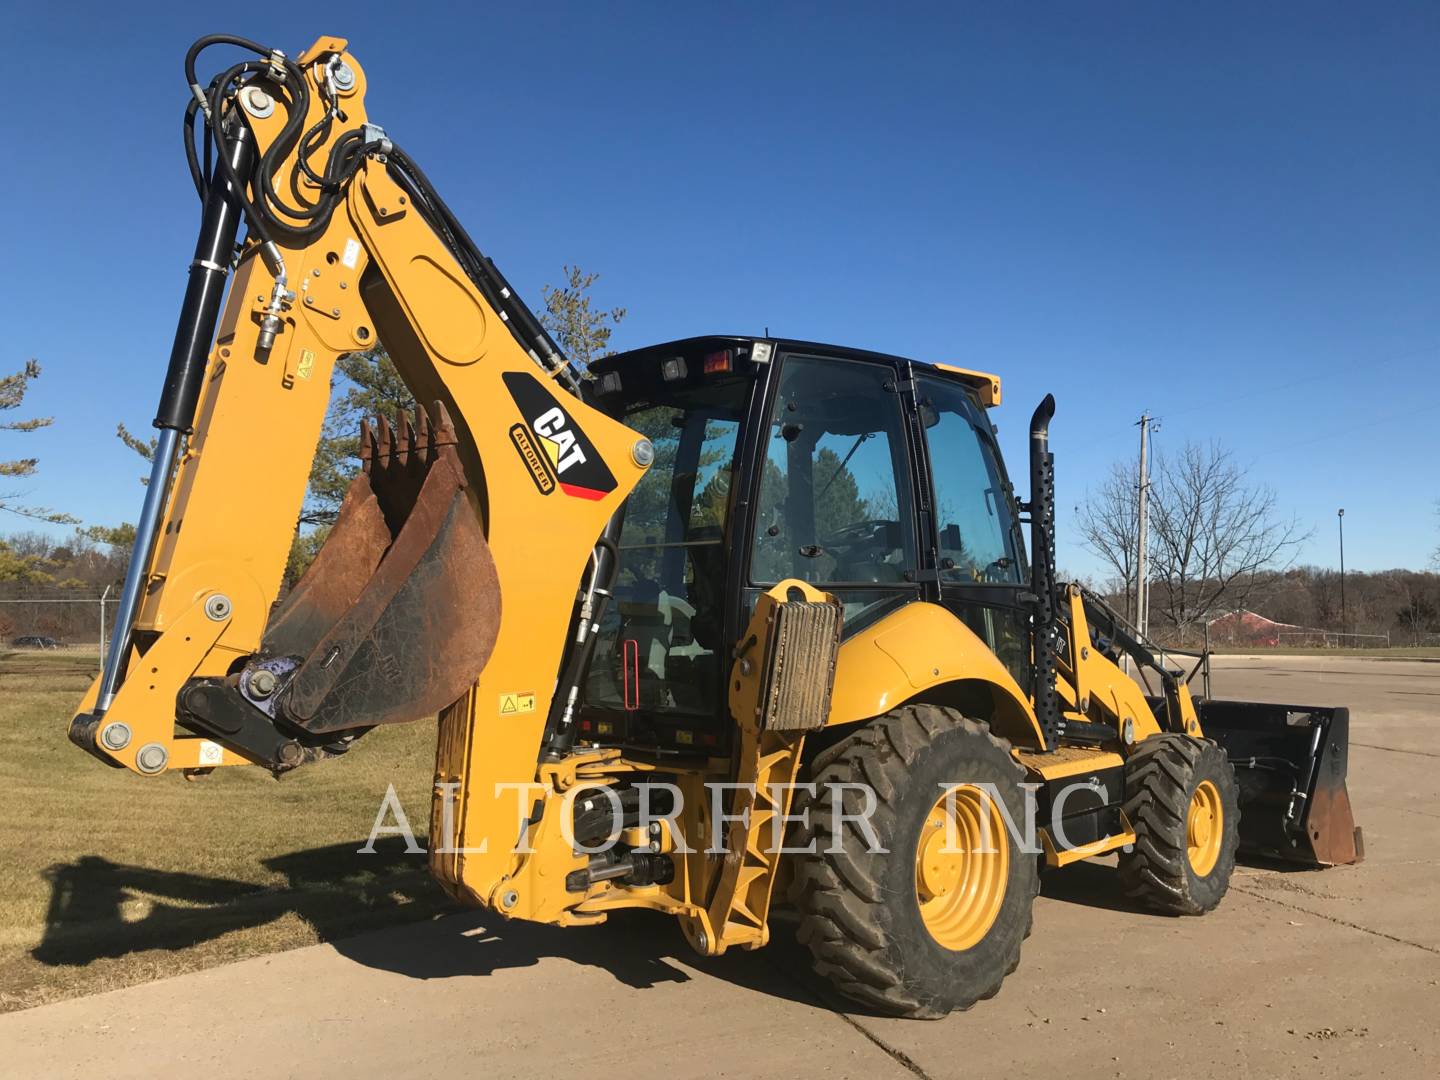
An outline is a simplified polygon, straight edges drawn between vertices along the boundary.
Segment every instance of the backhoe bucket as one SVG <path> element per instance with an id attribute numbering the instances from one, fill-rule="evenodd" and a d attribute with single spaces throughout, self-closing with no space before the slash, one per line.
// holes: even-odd
<path id="1" fill-rule="evenodd" d="M 312 564 L 271 620 L 262 642 L 262 656 L 301 660 L 276 704 L 287 720 L 316 735 L 418 719 L 435 713 L 463 695 L 486 664 L 498 633 L 500 609 L 499 581 L 479 521 L 465 491 L 467 483 L 456 449 L 457 435 L 443 406 L 437 401 L 429 417 L 420 409 L 413 425 L 402 411 L 393 428 L 383 419 L 361 427 L 362 470 L 349 487 L 334 528 Z"/>
<path id="2" fill-rule="evenodd" d="M 1204 701 L 1197 706 L 1204 733 L 1224 747 L 1235 769 L 1240 791 L 1240 844 L 1242 853 L 1315 867 L 1356 863 L 1363 858 L 1362 833 L 1354 822 L 1346 785 L 1349 737 L 1349 709 L 1230 701 Z"/>

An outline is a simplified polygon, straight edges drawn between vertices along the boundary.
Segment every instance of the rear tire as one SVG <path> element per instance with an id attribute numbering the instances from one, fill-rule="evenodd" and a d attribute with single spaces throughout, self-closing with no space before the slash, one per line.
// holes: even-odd
<path id="1" fill-rule="evenodd" d="M 934 838 L 942 810 L 947 785 L 993 784 L 1012 820 L 1024 823 L 1023 770 L 1009 754 L 1009 744 L 952 709 L 923 705 L 902 707 L 863 725 L 823 751 L 811 765 L 817 794 L 798 793 L 797 812 L 808 816 L 790 843 L 801 848 L 814 844 L 814 853 L 795 854 L 791 900 L 800 915 L 798 939 L 812 951 L 816 970 L 843 994 L 879 1012 L 897 1016 L 938 1018 L 994 995 L 1019 962 L 1021 943 L 1028 934 L 1038 882 L 1037 857 L 1021 851 L 1002 823 L 991 835 L 995 854 L 941 855 L 917 863 L 917 853 L 936 853 Z M 860 789 L 835 789 L 836 783 L 868 785 L 875 793 L 875 809 L 869 820 L 881 851 L 870 852 L 867 836 L 855 821 L 838 819 L 837 813 L 860 814 L 864 805 Z M 999 809 L 980 799 L 973 804 L 994 821 Z M 957 804 L 980 789 L 957 788 Z"/>
<path id="2" fill-rule="evenodd" d="M 1212 741 L 1165 733 L 1144 740 L 1126 762 L 1126 813 L 1137 835 L 1132 850 L 1121 853 L 1118 867 L 1125 894 L 1163 912 L 1197 916 L 1214 909 L 1225 895 L 1234 868 L 1239 841 L 1238 787 L 1225 751 Z"/>

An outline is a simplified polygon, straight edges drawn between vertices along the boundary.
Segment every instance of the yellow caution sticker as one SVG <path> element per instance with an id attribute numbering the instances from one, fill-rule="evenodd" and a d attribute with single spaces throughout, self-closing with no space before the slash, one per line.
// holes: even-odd
<path id="1" fill-rule="evenodd" d="M 311 378 L 315 362 L 315 353 L 307 349 L 302 350 L 296 373 L 298 378 L 307 380 Z"/>
<path id="2" fill-rule="evenodd" d="M 499 711 L 502 716 L 535 712 L 536 706 L 536 696 L 534 692 L 514 692 L 499 695 Z"/>

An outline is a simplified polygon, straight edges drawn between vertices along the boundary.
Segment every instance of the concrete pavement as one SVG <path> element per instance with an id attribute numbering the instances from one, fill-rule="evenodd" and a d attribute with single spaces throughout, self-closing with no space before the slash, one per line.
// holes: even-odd
<path id="1" fill-rule="evenodd" d="M 781 928 L 768 950 L 703 961 L 691 955 L 665 918 L 634 912 L 595 929 L 563 931 L 465 914 L 0 1017 L 0 1069 L 13 1076 L 141 1077 L 182 1071 L 203 1076 L 392 1076 L 432 1071 L 491 1077 L 549 1075 L 980 1077 L 1048 1073 L 1073 1077 L 1440 1076 L 1440 781 L 1436 730 L 1440 664 L 1306 658 L 1218 659 L 1215 696 L 1352 706 L 1351 795 L 1368 847 L 1364 865 L 1321 872 L 1280 872 L 1241 866 L 1222 908 L 1201 920 L 1167 918 L 1133 910 L 1118 897 L 1110 867 L 1089 864 L 1048 876 L 1021 964 L 996 999 L 939 1022 L 896 1021 L 851 1013 L 808 974 L 805 955 Z"/>

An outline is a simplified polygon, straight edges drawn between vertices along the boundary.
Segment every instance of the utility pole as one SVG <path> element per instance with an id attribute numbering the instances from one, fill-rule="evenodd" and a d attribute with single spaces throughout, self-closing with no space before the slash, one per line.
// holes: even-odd
<path id="1" fill-rule="evenodd" d="M 1340 508 L 1337 514 L 1339 530 L 1340 576 L 1341 635 L 1345 634 L 1346 626 L 1345 575 L 1343 531 L 1344 508 Z"/>
<path id="2" fill-rule="evenodd" d="M 1136 627 L 1142 638 L 1147 635 L 1149 610 L 1148 593 L 1147 528 L 1148 523 L 1149 453 L 1148 439 L 1153 419 L 1145 412 L 1137 423 L 1140 428 L 1140 447 L 1138 493 L 1136 580 Z"/>

